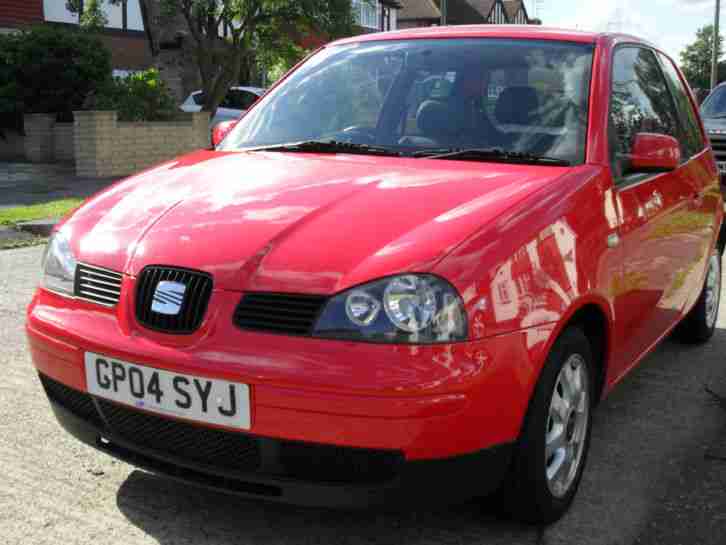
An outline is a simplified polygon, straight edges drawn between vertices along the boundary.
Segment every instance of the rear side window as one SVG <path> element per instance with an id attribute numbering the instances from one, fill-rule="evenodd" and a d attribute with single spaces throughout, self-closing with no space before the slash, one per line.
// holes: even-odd
<path id="1" fill-rule="evenodd" d="M 664 54 L 659 54 L 666 79 L 675 100 L 678 115 L 683 131 L 681 142 L 684 154 L 684 160 L 689 159 L 699 153 L 704 149 L 705 145 L 699 123 L 687 90 L 677 72 L 672 62 Z"/>
<path id="2" fill-rule="evenodd" d="M 622 178 L 627 172 L 629 167 L 628 160 L 636 134 L 643 132 L 661 134 L 678 137 L 679 128 L 671 95 L 659 65 L 653 52 L 641 47 L 621 47 L 616 50 L 614 56 L 610 114 L 611 136 L 611 158 L 616 179 Z"/>
<path id="3" fill-rule="evenodd" d="M 221 105 L 222 107 L 240 110 L 246 110 L 259 98 L 255 94 L 242 90 L 231 89 L 226 95 Z"/>

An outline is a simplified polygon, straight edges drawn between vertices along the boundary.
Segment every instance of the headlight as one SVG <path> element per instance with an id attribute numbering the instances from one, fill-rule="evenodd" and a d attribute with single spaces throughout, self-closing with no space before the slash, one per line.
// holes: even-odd
<path id="1" fill-rule="evenodd" d="M 52 291 L 73 296 L 74 290 L 74 281 L 77 262 L 71 250 L 68 234 L 62 230 L 53 235 L 49 241 L 43 259 L 43 269 L 42 286 Z"/>
<path id="2" fill-rule="evenodd" d="M 327 303 L 315 326 L 314 335 L 320 337 L 381 342 L 422 344 L 465 340 L 467 336 L 467 323 L 464 305 L 457 291 L 446 281 L 436 276 L 423 274 L 408 274 L 395 276 L 366 284 L 337 295 Z"/>

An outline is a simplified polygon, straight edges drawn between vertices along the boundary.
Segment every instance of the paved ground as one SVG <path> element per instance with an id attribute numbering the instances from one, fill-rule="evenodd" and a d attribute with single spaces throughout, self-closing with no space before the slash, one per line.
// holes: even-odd
<path id="1" fill-rule="evenodd" d="M 84 198 L 89 196 L 111 183 L 113 179 L 97 179 L 76 177 L 74 167 L 70 165 L 58 164 L 43 164 L 4 162 L 0 161 L 0 208 L 41 203 L 57 199 L 75 197 Z"/>
<path id="2" fill-rule="evenodd" d="M 685 347 L 668 341 L 616 390 L 596 413 L 592 448 L 588 469 L 573 510 L 561 522 L 545 530 L 496 519 L 492 512 L 471 503 L 446 509 L 388 514 L 338 512 L 264 504 L 191 488 L 140 472 L 79 444 L 67 436 L 54 421 L 30 365 L 22 333 L 23 313 L 36 281 L 41 248 L 0 252 L 0 344 L 3 350 L 0 390 L 0 544 L 82 543 L 153 544 L 295 544 L 546 544 L 607 545 L 624 544 L 723 544 L 726 540 L 726 413 L 703 390 L 704 383 L 726 391 L 726 313 L 722 313 L 716 338 L 706 347 Z"/>

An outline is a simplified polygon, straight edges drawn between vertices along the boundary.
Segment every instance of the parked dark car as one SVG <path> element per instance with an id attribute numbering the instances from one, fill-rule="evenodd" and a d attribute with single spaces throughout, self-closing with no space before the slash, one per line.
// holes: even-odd
<path id="1" fill-rule="evenodd" d="M 722 182 L 722 188 L 726 178 L 726 81 L 716 87 L 704 101 L 701 107 L 701 113 L 706 132 L 711 142 L 721 176 Z"/>

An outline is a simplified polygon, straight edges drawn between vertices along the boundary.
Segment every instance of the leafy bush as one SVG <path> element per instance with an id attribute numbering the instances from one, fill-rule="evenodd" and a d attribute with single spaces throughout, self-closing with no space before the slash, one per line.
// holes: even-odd
<path id="1" fill-rule="evenodd" d="M 136 73 L 124 78 L 113 78 L 98 94 L 94 108 L 104 110 L 117 110 L 119 121 L 162 121 L 172 119 L 177 113 L 177 105 L 165 83 L 161 80 L 158 70 L 150 69 L 145 71 Z"/>
<path id="2" fill-rule="evenodd" d="M 9 128 L 18 129 L 22 128 L 22 103 L 18 93 L 18 89 L 15 56 L 17 56 L 17 50 L 19 42 L 17 34 L 10 34 L 4 35 L 0 34 L 0 137 L 2 137 L 2 128 Z"/>
<path id="3" fill-rule="evenodd" d="M 80 109 L 89 93 L 98 90 L 111 75 L 111 54 L 95 34 L 84 32 L 77 29 L 45 25 L 32 28 L 6 39 L 10 45 L 9 51 L 4 54 L 4 68 L 0 70 L 7 77 L 8 73 L 15 84 L 2 86 L 4 102 L 13 101 L 27 113 L 57 113 L 60 120 L 71 120 L 73 110 Z"/>

